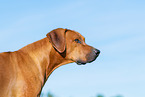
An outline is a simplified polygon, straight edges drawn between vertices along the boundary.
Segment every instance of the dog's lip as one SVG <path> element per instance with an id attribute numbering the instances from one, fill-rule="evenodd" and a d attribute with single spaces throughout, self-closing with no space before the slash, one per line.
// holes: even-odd
<path id="1" fill-rule="evenodd" d="M 92 59 L 87 61 L 88 62 L 79 61 L 81 60 L 75 62 L 79 65 L 85 65 L 86 63 L 90 63 L 96 60 L 100 54 L 101 53 L 97 54 L 96 54 L 95 58 Z"/>
<path id="2" fill-rule="evenodd" d="M 79 65 L 85 65 L 86 63 L 90 63 L 97 59 L 97 57 L 100 55 L 98 55 L 92 60 L 87 62 L 83 62 L 77 61 L 76 63 Z"/>
<path id="3" fill-rule="evenodd" d="M 77 61 L 76 63 L 79 65 L 85 65 L 86 63 L 81 62 Z"/>

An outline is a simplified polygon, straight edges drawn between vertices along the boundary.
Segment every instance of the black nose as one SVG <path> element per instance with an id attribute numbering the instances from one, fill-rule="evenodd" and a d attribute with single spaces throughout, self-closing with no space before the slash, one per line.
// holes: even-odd
<path id="1" fill-rule="evenodd" d="M 94 49 L 95 54 L 98 55 L 100 54 L 100 50 L 96 49 Z"/>

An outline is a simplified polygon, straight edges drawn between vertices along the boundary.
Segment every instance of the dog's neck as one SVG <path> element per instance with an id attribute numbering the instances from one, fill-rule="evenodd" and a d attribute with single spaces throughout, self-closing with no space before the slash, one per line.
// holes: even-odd
<path id="1" fill-rule="evenodd" d="M 42 88 L 44 85 L 46 81 L 50 75 L 54 70 L 60 66 L 61 66 L 68 63 L 72 63 L 72 61 L 70 60 L 66 60 L 59 52 L 55 51 L 55 50 L 49 41 L 49 40 L 46 36 L 46 38 L 40 40 L 31 44 L 30 44 L 23 48 L 18 51 L 21 51 L 28 54 L 31 58 L 32 59 L 34 59 L 31 61 L 34 61 L 34 64 L 32 64 L 32 69 L 34 65 L 35 69 L 37 66 L 37 70 L 34 72 L 38 72 L 35 74 L 40 74 L 37 76 L 41 83 L 41 90 Z M 40 93 L 41 91 L 40 89 Z"/>

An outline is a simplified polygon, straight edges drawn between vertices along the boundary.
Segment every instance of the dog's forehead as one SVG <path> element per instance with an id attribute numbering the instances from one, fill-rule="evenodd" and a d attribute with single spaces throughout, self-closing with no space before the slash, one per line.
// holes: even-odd
<path id="1" fill-rule="evenodd" d="M 73 30 L 70 30 L 66 33 L 68 33 L 69 37 L 83 39 L 81 40 L 85 40 L 84 35 L 83 37 L 80 33 Z"/>

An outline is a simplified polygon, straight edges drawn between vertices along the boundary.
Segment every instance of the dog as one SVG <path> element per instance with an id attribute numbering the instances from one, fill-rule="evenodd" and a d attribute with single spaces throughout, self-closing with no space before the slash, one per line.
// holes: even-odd
<path id="1" fill-rule="evenodd" d="M 48 33 L 45 38 L 42 39 L 26 46 L 17 51 L 11 52 L 6 52 L 0 53 L 0 97 L 40 97 L 41 91 L 46 81 L 52 72 L 57 68 L 65 64 L 75 62 L 79 65 L 83 65 L 87 63 L 89 63 L 93 61 L 99 56 L 100 52 L 99 50 L 86 44 L 85 42 L 85 38 L 79 33 L 75 31 L 67 29 L 59 28 L 57 28 Z"/>

